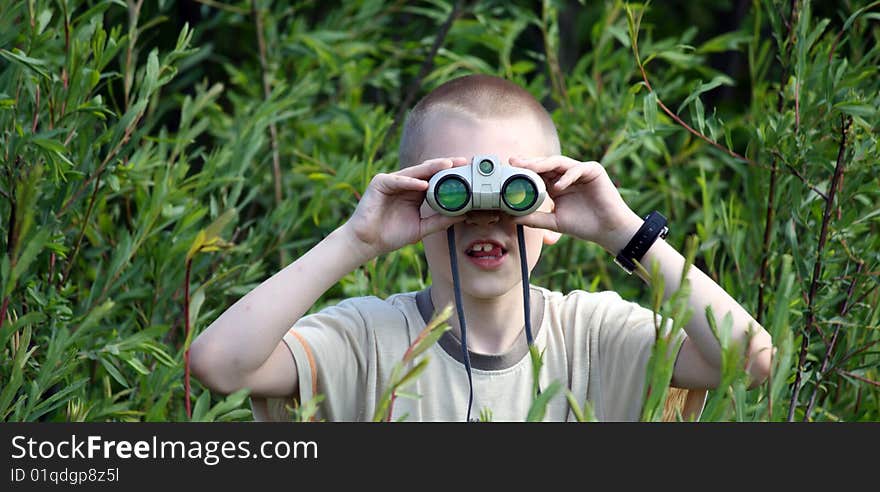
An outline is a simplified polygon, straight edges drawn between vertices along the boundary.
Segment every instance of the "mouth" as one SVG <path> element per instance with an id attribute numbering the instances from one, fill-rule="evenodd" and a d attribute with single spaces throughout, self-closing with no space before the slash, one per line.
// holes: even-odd
<path id="1" fill-rule="evenodd" d="M 474 241 L 466 248 L 465 253 L 469 261 L 479 268 L 490 270 L 499 268 L 508 256 L 508 250 L 500 242 L 490 239 L 479 239 Z"/>

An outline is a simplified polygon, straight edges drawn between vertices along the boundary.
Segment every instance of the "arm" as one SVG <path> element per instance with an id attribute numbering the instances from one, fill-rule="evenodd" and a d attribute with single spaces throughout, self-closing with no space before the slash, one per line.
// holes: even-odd
<path id="1" fill-rule="evenodd" d="M 684 328 L 688 336 L 681 348 L 674 371 L 672 385 L 684 388 L 712 388 L 717 386 L 720 380 L 721 360 L 721 349 L 711 329 L 706 316 L 706 307 L 710 305 L 718 326 L 728 312 L 733 320 L 731 341 L 744 347 L 748 363 L 747 369 L 752 379 L 752 387 L 761 384 L 769 375 L 771 363 L 772 343 L 769 333 L 735 300 L 722 288 L 695 266 L 691 265 L 686 275 L 691 287 L 688 303 L 694 314 Z M 664 300 L 680 287 L 681 274 L 685 261 L 685 257 L 664 240 L 658 238 L 640 262 L 648 268 L 656 260 L 665 285 Z M 613 255 L 622 250 L 644 221 L 633 212 L 630 217 L 623 220 L 608 236 L 603 247 Z M 645 283 L 650 281 L 641 271 L 636 270 Z"/>
<path id="2" fill-rule="evenodd" d="M 514 222 L 559 232 L 597 243 L 615 256 L 636 232 L 643 222 L 625 203 L 602 165 L 596 162 L 580 162 L 564 156 L 554 156 L 545 158 L 511 159 L 511 164 L 537 171 L 546 182 L 548 193 L 554 202 L 554 211 L 550 213 L 537 212 L 518 218 Z M 719 325 L 726 314 L 730 313 L 733 319 L 732 341 L 747 345 L 744 349 L 754 387 L 766 379 L 770 371 L 772 347 L 770 336 L 744 309 L 719 286 L 696 267 L 690 266 L 687 276 L 692 288 L 688 303 L 694 314 L 684 329 L 688 336 L 679 353 L 672 380 L 673 385 L 692 389 L 716 387 L 720 381 L 721 351 L 705 316 L 706 306 L 711 306 Z M 646 266 L 657 260 L 666 286 L 665 293 L 667 297 L 680 286 L 680 275 L 684 265 L 684 257 L 662 239 L 658 239 L 642 259 L 641 263 Z"/>
<path id="3" fill-rule="evenodd" d="M 300 258 L 262 283 L 229 308 L 195 339 L 189 350 L 193 374 L 208 387 L 218 392 L 229 393 L 245 387 L 250 388 L 252 396 L 281 397 L 297 394 L 298 376 L 294 361 L 281 338 L 308 310 L 323 293 L 345 275 L 372 258 L 418 241 L 425 235 L 435 232 L 463 219 L 437 215 L 422 219 L 418 211 L 428 187 L 427 181 L 435 172 L 463 163 L 465 159 L 432 159 L 421 164 L 390 174 L 378 174 L 371 181 L 351 218 Z"/>
<path id="4" fill-rule="evenodd" d="M 254 396 L 284 396 L 295 394 L 298 377 L 295 364 L 281 339 L 294 323 L 301 318 L 322 294 L 345 275 L 369 259 L 368 254 L 351 246 L 356 244 L 351 229 L 344 225 L 334 231 L 304 255 L 256 287 L 228 309 L 207 328 L 191 345 L 191 360 L 193 375 L 214 391 L 229 393 L 243 387 L 250 387 Z"/>

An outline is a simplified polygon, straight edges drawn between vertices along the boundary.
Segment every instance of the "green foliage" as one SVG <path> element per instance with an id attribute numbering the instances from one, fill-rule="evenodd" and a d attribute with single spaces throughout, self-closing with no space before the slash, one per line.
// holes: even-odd
<path id="1" fill-rule="evenodd" d="M 880 189 L 877 185 L 880 36 L 877 2 L 824 3 L 756 1 L 742 15 L 731 16 L 726 3 L 686 2 L 674 16 L 661 6 L 621 2 L 467 2 L 421 79 L 417 79 L 440 27 L 454 9 L 451 1 L 255 2 L 260 29 L 248 2 L 0 1 L 0 382 L 0 419 L 20 421 L 186 420 L 183 377 L 187 321 L 193 338 L 234 301 L 345 222 L 374 173 L 396 169 L 396 133 L 382 144 L 413 84 L 418 97 L 452 77 L 474 72 L 497 74 L 521 84 L 552 110 L 566 156 L 603 162 L 630 207 L 641 214 L 660 209 L 673 225 L 668 243 L 685 252 L 687 236 L 698 238 L 692 261 L 736 299 L 772 334 L 776 350 L 771 380 L 749 391 L 733 347 L 725 347 L 723 386 L 710 394 L 704 420 L 880 420 L 880 292 L 878 284 Z M 532 280 L 553 290 L 610 289 L 650 307 L 679 329 L 686 319 L 680 297 L 657 304 L 661 284 L 649 289 L 615 269 L 600 246 L 565 238 L 545 251 Z M 408 246 L 356 269 L 322 297 L 315 310 L 349 296 L 390 294 L 422 288 L 431 282 L 418 245 Z M 245 395 L 214 396 L 194 381 L 194 420 L 250 419 Z M 644 419 L 657 420 L 670 364 L 654 358 Z M 577 420 L 593 420 L 589 404 L 567 397 Z M 723 343 L 727 324 L 715 326 Z"/>
<path id="2" fill-rule="evenodd" d="M 373 422 L 390 421 L 392 416 L 394 400 L 399 396 L 418 398 L 418 395 L 410 395 L 402 390 L 414 382 L 426 368 L 430 360 L 428 356 L 424 356 L 416 363 L 416 359 L 437 342 L 444 332 L 450 329 L 446 321 L 451 315 L 452 310 L 451 306 L 446 306 L 443 310 L 435 315 L 416 338 L 397 364 L 392 368 L 390 377 L 386 384 L 386 388 L 377 403 L 373 418 Z"/>

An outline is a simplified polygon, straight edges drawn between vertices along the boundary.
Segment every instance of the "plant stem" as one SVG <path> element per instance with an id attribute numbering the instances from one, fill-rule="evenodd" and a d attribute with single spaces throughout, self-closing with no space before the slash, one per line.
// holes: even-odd
<path id="1" fill-rule="evenodd" d="M 36 133 L 38 126 L 38 120 L 40 108 L 40 86 L 38 82 L 35 87 L 35 101 L 34 112 L 32 121 L 31 132 Z"/>
<path id="2" fill-rule="evenodd" d="M 851 377 L 872 385 L 880 388 L 880 382 L 869 379 L 864 377 L 841 369 L 837 369 L 836 372 L 846 376 Z"/>
<path id="3" fill-rule="evenodd" d="M 126 50 L 125 66 L 124 85 L 124 107 L 127 112 L 130 104 L 130 94 L 133 84 L 134 72 L 132 68 L 135 55 L 134 50 L 138 36 L 138 31 L 137 27 L 139 15 L 143 0 L 128 0 L 129 24 L 129 41 Z"/>
<path id="4" fill-rule="evenodd" d="M 838 325 L 835 329 L 830 342 L 828 346 L 820 369 L 817 383 L 824 377 L 827 370 L 830 359 L 834 351 L 842 326 Z M 856 273 L 847 291 L 846 297 L 842 303 L 840 310 L 840 314 L 841 318 L 845 317 L 849 310 L 853 293 L 858 279 L 858 275 L 864 267 L 864 263 L 858 263 L 856 269 Z M 809 421 L 819 390 L 820 385 L 816 384 L 811 395 L 803 420 L 805 422 Z"/>
<path id="5" fill-rule="evenodd" d="M 428 54 L 425 58 L 421 66 L 417 77 L 410 83 L 405 96 L 400 105 L 391 126 L 386 133 L 377 155 L 381 156 L 391 139 L 395 134 L 403 119 L 405 113 L 412 103 L 424 79 L 433 67 L 435 57 L 443 43 L 452 25 L 461 12 L 464 2 L 463 0 L 458 0 L 444 23 L 441 27 Z"/>
<path id="6" fill-rule="evenodd" d="M 184 291 L 184 322 L 185 330 L 184 343 L 186 346 L 190 331 L 189 307 L 190 301 L 190 289 L 189 291 L 192 258 L 186 260 Z M 190 398 L 191 389 L 190 386 L 190 371 L 189 348 L 185 346 L 184 359 L 184 378 L 185 406 L 188 419 L 192 418 Z"/>
<path id="7" fill-rule="evenodd" d="M 776 184 L 778 175 L 777 156 L 773 157 L 771 167 L 764 235 L 762 246 L 762 261 L 759 269 L 758 294 L 756 320 L 760 325 L 762 321 L 764 306 L 764 292 L 772 238 Z M 790 65 L 791 43 L 789 43 L 785 57 L 786 64 L 783 68 L 779 87 L 776 112 L 781 114 L 784 107 L 784 90 L 788 76 L 788 66 Z M 791 0 L 790 20 L 795 17 L 797 8 L 797 0 Z M 788 27 L 787 40 L 791 37 L 793 22 L 789 22 Z M 792 166 L 787 167 L 794 171 Z"/>
<path id="8" fill-rule="evenodd" d="M 267 59 L 267 50 L 264 35 L 264 31 L 261 13 L 257 6 L 257 0 L 251 0 L 251 11 L 254 18 L 261 70 L 262 82 L 264 101 L 268 102 L 271 97 L 271 89 L 269 69 Z M 276 123 L 272 122 L 269 124 L 270 138 L 270 144 L 272 151 L 274 183 L 274 189 L 276 205 L 280 205 L 282 198 L 282 189 L 280 165 L 280 157 L 278 145 L 277 128 Z"/>
<path id="9" fill-rule="evenodd" d="M 74 262 L 80 248 L 84 235 L 84 231 L 88 224 L 90 216 L 94 207 L 99 189 L 100 175 L 95 181 L 95 185 L 90 199 L 88 208 L 84 218 L 83 218 L 81 230 L 73 251 L 68 261 L 61 279 L 59 283 L 59 287 L 63 285 L 66 281 L 74 264 Z M 104 172 L 102 168 L 100 172 Z"/>
<path id="10" fill-rule="evenodd" d="M 9 296 L 5 296 L 2 302 L 2 306 L 0 306 L 0 333 L 2 333 L 2 328 L 6 318 L 9 301 Z"/>
<path id="11" fill-rule="evenodd" d="M 842 117 L 841 130 L 841 139 L 834 174 L 828 189 L 828 199 L 823 216 L 816 256 L 809 293 L 807 299 L 807 312 L 795 380 L 788 415 L 788 421 L 793 421 L 795 411 L 802 384 L 802 375 L 807 354 L 810 334 L 815 322 L 814 303 L 822 267 L 822 255 L 825 245 L 838 182 L 843 174 L 845 164 L 846 138 L 852 121 L 852 117 Z"/>

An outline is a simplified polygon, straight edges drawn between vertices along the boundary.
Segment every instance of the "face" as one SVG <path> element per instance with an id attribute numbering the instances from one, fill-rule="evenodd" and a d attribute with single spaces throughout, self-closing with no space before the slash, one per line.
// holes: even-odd
<path id="1" fill-rule="evenodd" d="M 516 230 L 516 225 L 511 222 L 512 217 L 500 211 L 474 211 L 466 214 L 466 219 L 454 226 L 460 280 L 463 294 L 480 299 L 499 297 L 514 288 L 521 289 L 522 280 Z M 511 156 L 543 156 L 559 152 L 548 144 L 539 125 L 526 117 L 495 119 L 481 121 L 459 116 L 439 116 L 427 121 L 431 136 L 422 153 L 422 161 L 439 157 L 471 157 L 477 154 L 492 154 L 497 156 L 503 164 L 508 165 Z M 426 258 L 434 283 L 444 283 L 451 289 L 452 279 L 446 230 L 423 237 L 423 242 Z M 553 244 L 558 238 L 558 234 L 543 230 L 524 227 L 524 233 L 529 272 L 533 269 L 539 258 L 543 244 Z M 497 245 L 502 247 L 500 258 L 479 258 L 480 254 L 477 250 L 481 244 L 494 244 L 491 255 L 498 254 Z M 425 201 L 420 209 L 423 218 L 437 213 Z M 544 212 L 552 211 L 552 201 L 548 196 L 538 210 Z"/>

